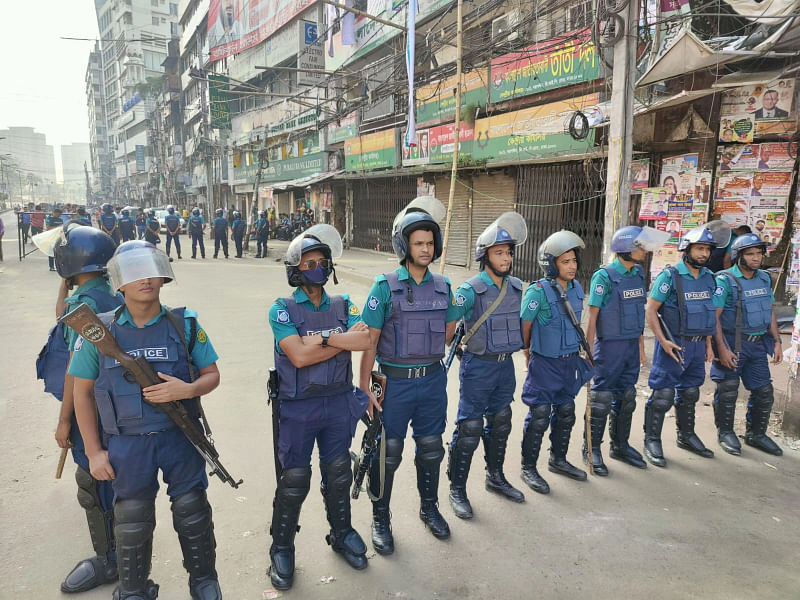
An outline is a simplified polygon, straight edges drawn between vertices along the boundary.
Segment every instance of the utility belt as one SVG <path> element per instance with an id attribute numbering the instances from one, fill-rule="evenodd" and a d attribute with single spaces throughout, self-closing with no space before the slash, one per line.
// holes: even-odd
<path id="1" fill-rule="evenodd" d="M 704 339 L 709 336 L 685 336 L 681 339 L 684 341 L 693 342 L 699 342 L 704 340 Z"/>
<path id="2" fill-rule="evenodd" d="M 512 353 L 502 353 L 500 354 L 474 354 L 475 358 L 476 358 L 482 361 L 491 362 L 504 362 L 512 356 Z"/>
<path id="3" fill-rule="evenodd" d="M 748 342 L 755 343 L 761 342 L 767 334 L 754 334 L 750 335 L 746 334 L 742 334 L 741 339 Z M 734 332 L 725 331 L 724 333 L 726 337 L 731 337 L 736 336 Z"/>
<path id="4" fill-rule="evenodd" d="M 381 364 L 379 368 L 380 372 L 390 378 L 403 379 L 416 379 L 425 377 L 436 372 L 442 368 L 442 361 L 437 362 L 427 365 L 416 367 L 401 367 Z"/>
<path id="5" fill-rule="evenodd" d="M 573 357 L 579 354 L 577 351 L 572 353 L 564 354 L 555 357 L 543 355 L 536 352 L 532 351 L 533 354 L 540 357 L 554 360 L 565 359 Z"/>

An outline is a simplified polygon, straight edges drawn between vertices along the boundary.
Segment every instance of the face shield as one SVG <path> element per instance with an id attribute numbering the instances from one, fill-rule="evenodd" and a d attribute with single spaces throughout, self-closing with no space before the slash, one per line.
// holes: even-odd
<path id="1" fill-rule="evenodd" d="M 335 260 L 341 257 L 343 251 L 343 247 L 341 237 L 339 233 L 333 226 L 326 224 L 317 224 L 308 229 L 302 234 L 295 238 L 290 244 L 286 252 L 285 259 L 286 266 L 300 266 L 303 246 L 303 241 L 312 238 L 316 238 L 320 244 L 324 244 L 330 249 L 331 255 L 331 259 Z M 308 244 L 306 241 L 306 246 L 308 249 Z"/>
<path id="2" fill-rule="evenodd" d="M 585 249 L 585 244 L 581 238 L 576 234 L 570 231 L 565 230 L 561 230 L 550 235 L 542 244 L 539 249 L 539 257 L 549 255 L 555 258 L 574 248 Z"/>
<path id="3" fill-rule="evenodd" d="M 714 242 L 718 248 L 725 247 L 729 244 L 731 236 L 731 229 L 729 224 L 721 220 L 713 220 L 705 224 L 705 227 L 714 239 Z"/>
<path id="4" fill-rule="evenodd" d="M 392 230 L 393 234 L 398 233 L 398 228 L 403 219 L 408 213 L 421 210 L 430 215 L 436 223 L 441 223 L 446 215 L 446 209 L 439 200 L 432 196 L 420 196 L 411 201 L 405 208 L 398 213 L 394 220 Z"/>
<path id="5" fill-rule="evenodd" d="M 38 249 L 48 256 L 55 257 L 55 247 L 67 244 L 67 233 L 77 227 L 87 226 L 76 221 L 71 221 L 63 226 L 36 234 L 31 239 Z"/>
<path id="6" fill-rule="evenodd" d="M 494 245 L 501 243 L 512 243 L 517 246 L 521 245 L 527 240 L 527 226 L 523 217 L 519 214 L 512 211 L 503 214 L 484 230 L 484 232 L 477 238 L 476 248 L 485 250 Z"/>
<path id="7" fill-rule="evenodd" d="M 126 250 L 123 243 L 107 264 L 107 273 L 111 287 L 115 292 L 129 283 L 148 278 L 165 278 L 165 283 L 174 279 L 174 275 L 168 257 L 149 243 L 143 243 Z"/>
<path id="8" fill-rule="evenodd" d="M 651 227 L 646 226 L 641 228 L 641 232 L 633 241 L 633 245 L 639 247 L 648 252 L 654 252 L 658 250 L 667 242 L 670 237 L 669 233 L 665 231 L 661 231 Z"/>

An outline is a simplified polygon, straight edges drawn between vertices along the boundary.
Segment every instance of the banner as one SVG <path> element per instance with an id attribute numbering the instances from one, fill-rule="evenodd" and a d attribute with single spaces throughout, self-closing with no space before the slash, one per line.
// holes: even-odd
<path id="1" fill-rule="evenodd" d="M 397 137 L 397 130 L 389 129 L 350 139 L 345 142 L 345 168 L 349 171 L 368 170 L 398 166 Z"/>
<path id="2" fill-rule="evenodd" d="M 261 183 L 286 181 L 324 173 L 327 167 L 327 153 L 321 152 L 300 157 L 277 161 L 270 160 L 269 164 L 262 169 Z M 234 169 L 234 180 L 239 183 L 254 183 L 258 165 L 254 164 Z"/>
<path id="3" fill-rule="evenodd" d="M 455 115 L 457 77 L 453 76 L 443 80 L 434 82 L 418 88 L 416 94 L 417 122 L 424 123 L 432 121 L 453 119 Z M 486 106 L 488 97 L 488 83 L 489 70 L 485 68 L 471 71 L 463 74 L 461 103 L 462 111 L 462 121 L 467 115 L 463 115 L 463 108 L 469 105 Z M 474 114 L 469 118 L 474 118 Z"/>
<path id="4" fill-rule="evenodd" d="M 231 119 L 228 99 L 228 95 L 225 91 L 229 86 L 229 79 L 225 76 L 208 74 L 210 126 L 215 129 L 231 130 Z"/>
<path id="5" fill-rule="evenodd" d="M 355 111 L 337 121 L 328 125 L 327 140 L 329 144 L 333 144 L 345 141 L 346 139 L 356 137 L 358 132 L 357 128 L 356 111 Z"/>
<path id="6" fill-rule="evenodd" d="M 651 161 L 647 158 L 643 159 L 635 159 L 631 161 L 630 171 L 631 190 L 639 190 L 649 186 L 649 181 Z"/>
<path id="7" fill-rule="evenodd" d="M 313 4 L 315 0 L 210 0 L 208 15 L 208 40 L 211 63 L 253 47 L 266 39 L 304 10 Z"/>
<path id="8" fill-rule="evenodd" d="M 452 157 L 455 147 L 455 123 L 448 124 L 435 127 L 430 130 L 430 143 L 431 147 L 430 162 L 435 163 L 452 162 Z M 473 143 L 475 130 L 473 126 L 461 121 L 459 129 L 459 156 L 460 160 L 469 160 L 472 156 Z"/>
<path id="9" fill-rule="evenodd" d="M 411 145 L 402 144 L 402 166 L 408 166 L 426 164 L 430 163 L 430 131 L 427 129 L 415 130 L 415 136 Z"/>
<path id="10" fill-rule="evenodd" d="M 599 62 L 595 46 L 591 40 L 589 28 L 566 33 L 531 46 L 521 51 L 503 55 L 491 61 L 491 73 L 490 102 L 494 103 L 596 79 L 599 77 Z"/>
<path id="11" fill-rule="evenodd" d="M 735 117 L 742 115 L 750 115 L 755 121 L 770 120 L 778 121 L 783 120 L 794 120 L 794 95 L 795 79 L 781 79 L 770 83 L 769 86 L 762 84 L 749 85 L 726 90 L 722 95 L 720 110 L 720 119 Z"/>

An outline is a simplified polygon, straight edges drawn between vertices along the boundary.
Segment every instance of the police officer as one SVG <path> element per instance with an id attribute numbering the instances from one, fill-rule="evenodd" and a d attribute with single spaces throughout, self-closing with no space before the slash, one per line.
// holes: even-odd
<path id="1" fill-rule="evenodd" d="M 292 587 L 294 572 L 294 542 L 301 506 L 310 489 L 312 450 L 317 439 L 322 479 L 321 490 L 331 531 L 326 540 L 333 550 L 343 556 L 350 566 L 356 569 L 367 568 L 366 545 L 351 525 L 350 488 L 353 479 L 349 450 L 358 419 L 365 412 L 369 398 L 352 384 L 351 351 L 365 350 L 370 344 L 370 337 L 357 308 L 346 295 L 329 296 L 323 288 L 331 274 L 335 275 L 333 261 L 342 254 L 342 243 L 338 232 L 331 225 L 317 225 L 294 240 L 287 250 L 285 262 L 289 285 L 296 288 L 291 296 L 277 300 L 270 309 L 269 320 L 275 341 L 275 363 L 279 377 L 280 421 L 279 458 L 282 469 L 275 495 L 270 533 L 272 537 L 270 578 L 274 588 L 284 590 Z"/>
<path id="2" fill-rule="evenodd" d="M 512 353 L 522 348 L 520 312 L 523 285 L 518 278 L 510 276 L 515 248 L 525 242 L 528 228 L 519 213 L 509 212 L 502 215 L 478 237 L 474 257 L 482 267 L 481 273 L 465 281 L 458 289 L 455 298 L 456 307 L 465 324 L 465 332 L 469 334 L 459 370 L 460 388 L 459 409 L 452 441 L 449 447 L 448 476 L 450 480 L 449 501 L 457 517 L 471 519 L 473 511 L 466 493 L 466 483 L 473 454 L 482 438 L 484 447 L 486 464 L 485 488 L 515 502 L 524 502 L 524 495 L 506 480 L 503 470 L 507 441 L 511 428 L 511 409 L 516 383 Z M 499 304 L 495 305 L 502 292 Z"/>
<path id="3" fill-rule="evenodd" d="M 649 383 L 652 393 L 646 405 L 644 428 L 645 433 L 644 454 L 652 465 L 666 467 L 661 440 L 661 432 L 665 416 L 671 406 L 675 405 L 678 447 L 708 458 L 713 457 L 713 452 L 705 446 L 695 432 L 695 406 L 699 399 L 699 389 L 705 378 L 705 362 L 712 360 L 711 337 L 716 331 L 716 312 L 713 298 L 717 287 L 713 274 L 705 267 L 713 247 L 727 247 L 731 230 L 723 221 L 712 221 L 685 233 L 678 246 L 684 257 L 676 266 L 663 270 L 652 284 L 646 307 L 646 320 L 656 338 Z M 667 338 L 659 320 L 660 315 L 674 342 Z"/>
<path id="4" fill-rule="evenodd" d="M 115 599 L 148 600 L 156 598 L 158 586 L 149 580 L 159 468 L 163 474 L 171 504 L 173 523 L 182 549 L 184 566 L 189 573 L 189 589 L 192 598 L 202 600 L 221 599 L 215 564 L 215 542 L 211 508 L 206 497 L 207 479 L 204 459 L 193 447 L 184 434 L 165 413 L 149 403 L 180 401 L 201 428 L 199 397 L 213 391 L 219 384 L 218 357 L 205 331 L 197 321 L 197 312 L 184 308 L 171 309 L 161 304 L 159 297 L 161 287 L 174 278 L 167 257 L 147 241 L 130 241 L 118 247 L 107 268 L 112 289 L 123 291 L 126 305 L 100 316 L 122 349 L 130 353 L 155 348 L 161 349 L 160 353 L 150 353 L 148 359 L 164 382 L 143 389 L 128 380 L 119 363 L 108 357 L 99 355 L 96 347 L 79 337 L 69 371 L 74 378 L 76 416 L 84 437 L 92 477 L 102 480 L 113 480 L 115 528 L 118 561 L 121 566 Z M 101 417 L 103 432 L 108 439 L 108 451 L 102 449 L 96 429 L 98 412 Z"/>
<path id="5" fill-rule="evenodd" d="M 130 212 L 128 208 L 121 210 L 121 217 L 119 220 L 119 228 L 123 242 L 136 239 L 134 226 L 135 226 L 134 220 L 130 216 Z"/>
<path id="6" fill-rule="evenodd" d="M 138 212 L 135 221 L 138 236 L 137 234 L 138 239 L 144 239 L 147 223 L 147 217 L 145 213 L 143 208 L 139 207 Z"/>
<path id="7" fill-rule="evenodd" d="M 148 209 L 148 217 L 146 223 L 145 236 L 144 240 L 152 244 L 157 244 L 161 243 L 160 236 L 160 222 L 155 218 L 155 209 Z"/>
<path id="8" fill-rule="evenodd" d="M 199 243 L 201 258 L 205 259 L 205 252 L 203 236 L 205 228 L 205 219 L 201 216 L 199 208 L 195 207 L 192 211 L 192 215 L 189 219 L 188 226 L 192 241 L 192 258 L 196 259 L 197 247 Z"/>
<path id="9" fill-rule="evenodd" d="M 76 219 L 84 225 L 91 226 L 91 222 L 90 218 L 87 214 L 86 208 L 82 206 L 77 207 L 77 212 L 78 218 Z"/>
<path id="10" fill-rule="evenodd" d="M 175 212 L 175 208 L 171 205 L 167 205 L 167 214 L 165 218 L 166 236 L 166 252 L 167 256 L 170 256 L 171 245 L 173 241 L 178 255 L 178 259 L 181 259 L 180 236 L 181 223 L 179 216 Z"/>
<path id="11" fill-rule="evenodd" d="M 240 211 L 234 211 L 233 215 L 234 219 L 231 227 L 234 241 L 236 246 L 236 258 L 242 258 L 243 248 L 243 243 L 246 227 L 246 221 L 242 217 Z"/>
<path id="12" fill-rule="evenodd" d="M 102 212 L 99 219 L 100 229 L 112 237 L 116 244 L 120 244 L 120 233 L 117 216 L 116 216 L 110 203 L 104 203 L 101 208 Z"/>
<path id="13" fill-rule="evenodd" d="M 62 209 L 57 207 L 53 209 L 52 214 L 48 215 L 45 220 L 45 229 L 49 231 L 50 230 L 63 227 L 64 223 L 62 219 Z M 49 268 L 50 271 L 56 271 L 55 261 L 53 256 L 48 256 Z"/>
<path id="14" fill-rule="evenodd" d="M 441 203 L 433 197 L 420 197 L 411 202 L 393 221 L 392 244 L 401 266 L 394 271 L 378 276 L 368 294 L 362 317 L 370 329 L 371 347 L 362 354 L 360 373 L 360 388 L 366 392 L 370 390 L 370 375 L 376 356 L 382 373 L 387 377 L 383 415 L 386 442 L 385 469 L 382 478 L 380 461 L 373 461 L 368 475 L 373 504 L 372 541 L 376 552 L 385 556 L 395 551 L 390 519 L 390 502 L 394 475 L 401 461 L 404 440 L 410 420 L 416 445 L 417 485 L 421 501 L 419 516 L 435 537 L 442 539 L 450 537 L 450 528 L 438 509 L 438 489 L 440 465 L 445 453 L 441 437 L 446 425 L 446 375 L 441 362 L 445 352 L 445 342 L 452 338 L 458 316 L 449 282 L 444 276 L 429 271 L 428 266 L 443 253 L 439 222 L 446 213 Z M 384 479 L 382 496 L 380 479 Z"/>
<path id="15" fill-rule="evenodd" d="M 71 448 L 72 457 L 77 466 L 75 477 L 78 487 L 77 500 L 85 512 L 95 556 L 78 562 L 60 586 L 64 593 L 83 592 L 117 579 L 117 564 L 113 531 L 113 492 L 110 481 L 97 481 L 91 474 L 83 440 L 74 414 L 73 379 L 66 371 L 78 336 L 71 328 L 59 323 L 51 329 L 48 340 L 37 361 L 37 377 L 44 380 L 46 392 L 53 394 L 61 403 L 55 438 L 61 448 Z M 114 253 L 115 245 L 111 237 L 97 229 L 73 223 L 64 226 L 64 237 L 54 248 L 55 265 L 62 280 L 56 304 L 56 316 L 62 316 L 83 302 L 97 312 L 113 310 L 122 304 L 122 297 L 114 294 L 104 276 L 106 264 Z M 73 287 L 74 291 L 68 299 L 67 294 Z"/>
<path id="16" fill-rule="evenodd" d="M 212 227 L 214 238 L 214 259 L 218 257 L 219 250 L 221 245 L 226 259 L 229 258 L 228 249 L 228 222 L 223 216 L 223 210 L 220 208 L 216 208 L 215 213 L 216 217 L 213 222 Z"/>
<path id="17" fill-rule="evenodd" d="M 726 452 L 740 456 L 741 446 L 733 428 L 740 377 L 750 394 L 747 413 L 745 443 L 773 455 L 780 456 L 783 451 L 766 433 L 774 400 L 767 355 L 773 355 L 773 364 L 781 364 L 783 350 L 772 305 L 773 299 L 770 276 L 760 268 L 768 246 L 754 233 L 745 233 L 738 236 L 731 246 L 731 257 L 735 265 L 717 275 L 717 287 L 714 300 L 717 309 L 718 323 L 715 338 L 715 358 L 709 375 L 717 384 L 713 403 L 719 443 Z"/>
<path id="18" fill-rule="evenodd" d="M 588 307 L 589 316 L 586 335 L 588 343 L 593 346 L 594 367 L 594 379 L 589 396 L 591 417 L 590 430 L 584 432 L 584 459 L 588 464 L 587 437 L 591 437 L 593 473 L 604 477 L 609 472 L 603 460 L 601 448 L 603 434 L 610 412 L 609 431 L 611 442 L 610 456 L 639 468 L 647 468 L 640 453 L 628 444 L 633 414 L 636 407 L 636 388 L 641 362 L 645 360 L 643 336 L 646 298 L 644 272 L 641 265 L 645 264 L 649 253 L 658 249 L 668 239 L 669 234 L 649 227 L 627 226 L 618 230 L 612 237 L 610 248 L 617 256 L 610 264 L 596 271 L 591 280 Z"/>
<path id="19" fill-rule="evenodd" d="M 257 251 L 256 258 L 267 258 L 267 247 L 269 232 L 269 225 L 267 220 L 265 211 L 260 211 L 258 219 L 255 224 L 255 229 L 257 244 Z"/>

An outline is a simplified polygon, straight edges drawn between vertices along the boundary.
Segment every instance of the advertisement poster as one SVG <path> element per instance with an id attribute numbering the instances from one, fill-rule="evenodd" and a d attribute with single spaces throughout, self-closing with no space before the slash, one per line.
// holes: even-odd
<path id="1" fill-rule="evenodd" d="M 719 134 L 719 141 L 723 143 L 730 143 L 734 142 L 745 143 L 749 143 L 753 141 L 755 132 L 755 122 L 752 114 L 740 114 L 727 117 L 721 118 Z"/>
<path id="2" fill-rule="evenodd" d="M 591 40 L 590 29 L 567 32 L 557 37 L 542 41 L 519 52 L 510 53 L 493 59 L 491 63 L 491 75 L 490 102 L 495 103 L 583 82 L 592 81 L 599 77 L 599 61 L 595 47 Z"/>
<path id="3" fill-rule="evenodd" d="M 345 140 L 345 163 L 347 171 L 367 170 L 398 166 L 397 139 L 397 129 L 389 129 Z"/>
<path id="4" fill-rule="evenodd" d="M 786 222 L 786 212 L 783 208 L 778 210 L 751 210 L 750 215 L 749 224 L 754 233 L 760 236 L 764 242 L 768 244 L 768 250 L 774 250 L 783 235 L 784 226 Z"/>
<path id="5" fill-rule="evenodd" d="M 639 215 L 639 220 L 666 220 L 669 203 L 669 189 L 662 187 L 656 187 L 652 188 L 646 188 L 642 189 L 642 197 Z"/>
<path id="6" fill-rule="evenodd" d="M 428 129 L 416 130 L 415 145 L 411 146 L 402 145 L 402 165 L 407 166 L 426 164 L 430 163 L 430 133 Z"/>
<path id="7" fill-rule="evenodd" d="M 649 182 L 651 162 L 650 159 L 636 159 L 631 161 L 630 173 L 631 187 L 634 191 L 649 187 Z"/>
<path id="8" fill-rule="evenodd" d="M 782 79 L 766 84 L 758 84 L 740 87 L 727 90 L 722 94 L 720 113 L 721 119 L 750 115 L 754 121 L 771 120 L 787 120 L 794 119 L 794 79 Z"/>
<path id="9" fill-rule="evenodd" d="M 670 266 L 673 266 L 679 263 L 681 259 L 681 255 L 678 251 L 678 245 L 674 243 L 667 243 L 655 252 L 654 251 L 651 266 L 651 278 L 655 278 L 661 271 Z"/>
<path id="10" fill-rule="evenodd" d="M 694 153 L 663 158 L 660 179 L 660 185 L 668 189 L 670 196 L 685 195 L 693 197 L 695 192 L 698 164 L 698 155 Z"/>
<path id="11" fill-rule="evenodd" d="M 431 147 L 430 162 L 437 163 L 452 161 L 452 156 L 455 146 L 455 125 L 452 123 L 431 128 L 430 132 L 430 143 Z M 459 157 L 463 157 L 468 160 L 471 157 L 475 130 L 474 127 L 462 122 L 459 129 Z"/>

